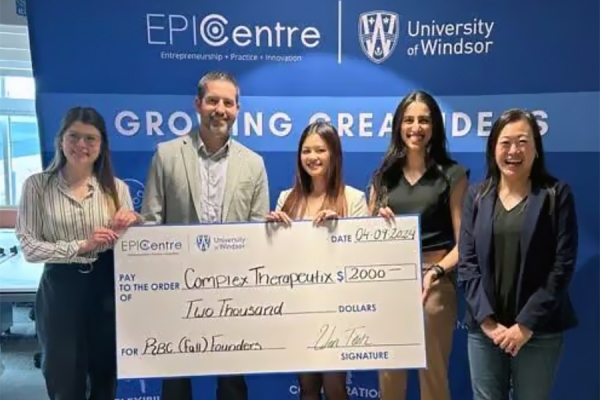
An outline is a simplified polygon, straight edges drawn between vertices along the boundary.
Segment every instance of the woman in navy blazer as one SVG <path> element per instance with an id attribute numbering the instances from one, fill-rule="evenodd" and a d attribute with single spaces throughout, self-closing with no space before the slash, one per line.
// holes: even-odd
<path id="1" fill-rule="evenodd" d="M 578 244 L 578 229 L 573 195 L 568 184 L 559 181 L 546 171 L 540 130 L 535 118 L 531 113 L 521 110 L 509 110 L 502 114 L 493 125 L 487 144 L 487 176 L 484 182 L 470 186 L 465 199 L 459 241 L 459 283 L 464 290 L 467 302 L 468 348 L 471 378 L 475 400 L 508 400 L 512 385 L 513 398 L 520 400 L 548 400 L 563 346 L 563 331 L 577 326 L 577 319 L 568 294 L 568 287 L 575 269 Z"/>

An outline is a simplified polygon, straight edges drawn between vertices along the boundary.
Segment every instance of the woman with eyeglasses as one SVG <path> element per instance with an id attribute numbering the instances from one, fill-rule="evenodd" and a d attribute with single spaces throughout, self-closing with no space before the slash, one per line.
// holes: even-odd
<path id="1" fill-rule="evenodd" d="M 89 398 L 96 400 L 114 400 L 116 393 L 116 343 L 113 246 L 121 231 L 141 220 L 134 211 L 128 188 L 124 182 L 114 176 L 111 161 L 107 130 L 104 118 L 93 108 L 75 107 L 68 111 L 56 136 L 54 160 L 46 171 L 32 175 L 24 182 L 15 231 L 26 261 L 34 263 L 45 263 L 36 298 L 35 311 L 37 332 L 42 352 L 42 370 L 50 400 L 81 400 L 86 398 L 87 383 L 89 378 Z"/>

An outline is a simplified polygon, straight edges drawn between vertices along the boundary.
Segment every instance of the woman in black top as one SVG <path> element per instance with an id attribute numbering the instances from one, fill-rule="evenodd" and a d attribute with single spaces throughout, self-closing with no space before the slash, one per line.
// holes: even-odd
<path id="1" fill-rule="evenodd" d="M 577 223 L 573 196 L 568 185 L 551 176 L 545 169 L 542 141 L 538 124 L 531 113 L 520 110 L 508 110 L 494 123 L 487 144 L 487 177 L 484 182 L 470 187 L 465 201 L 460 238 L 459 281 L 465 291 L 467 303 L 468 347 L 474 400 L 508 400 L 511 386 L 516 400 L 548 400 L 563 345 L 563 331 L 576 326 L 577 320 L 568 293 L 568 287 L 575 268 L 578 242 Z"/>
<path id="2" fill-rule="evenodd" d="M 442 113 L 436 101 L 426 92 L 416 91 L 405 97 L 399 105 L 393 119 L 391 143 L 382 163 L 372 179 L 370 202 L 372 214 L 389 218 L 403 214 L 421 214 L 421 239 L 423 267 L 423 295 L 425 318 L 425 333 L 428 369 L 419 371 L 421 400 L 451 400 L 447 374 L 457 313 L 456 291 L 449 272 L 455 267 L 458 257 L 456 243 L 459 231 L 463 195 L 468 185 L 468 170 L 451 159 L 446 148 L 446 137 Z M 400 400 L 405 398 L 406 386 L 406 370 L 380 371 L 379 382 L 382 400 Z"/>

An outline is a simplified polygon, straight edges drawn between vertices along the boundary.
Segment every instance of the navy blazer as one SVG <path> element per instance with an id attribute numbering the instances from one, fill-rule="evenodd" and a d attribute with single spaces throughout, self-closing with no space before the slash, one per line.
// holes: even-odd
<path id="1" fill-rule="evenodd" d="M 575 270 L 578 247 L 578 227 L 573 195 L 568 184 L 560 182 L 554 187 L 554 203 L 547 188 L 532 187 L 525 213 L 521 235 L 521 264 L 517 283 L 516 322 L 535 332 L 559 332 L 576 326 L 578 321 L 568 293 L 568 287 Z M 466 323 L 469 327 L 479 326 L 486 317 L 493 317 L 496 303 L 493 246 L 493 212 L 497 195 L 495 187 L 483 196 L 478 194 L 483 184 L 470 185 L 463 206 L 459 243 L 458 282 L 464 290 L 467 304 Z"/>

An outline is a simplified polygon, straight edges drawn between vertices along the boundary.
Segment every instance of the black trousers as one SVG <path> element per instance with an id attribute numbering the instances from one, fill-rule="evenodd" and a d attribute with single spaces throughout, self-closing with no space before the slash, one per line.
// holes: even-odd
<path id="1" fill-rule="evenodd" d="M 246 382 L 244 376 L 227 376 L 223 377 L 218 377 L 217 382 L 216 400 L 248 400 L 248 395 Z M 192 400 L 192 390 L 191 379 L 187 378 L 179 378 L 175 379 L 165 379 L 162 384 L 161 400 Z"/>
<path id="2" fill-rule="evenodd" d="M 116 338 L 114 284 L 114 260 L 112 250 L 101 254 L 98 260 L 92 264 L 46 264 L 41 279 L 36 298 L 36 328 L 42 352 L 42 370 L 50 400 L 86 400 L 86 385 L 88 376 L 90 385 L 89 400 L 114 400 L 116 396 Z"/>

